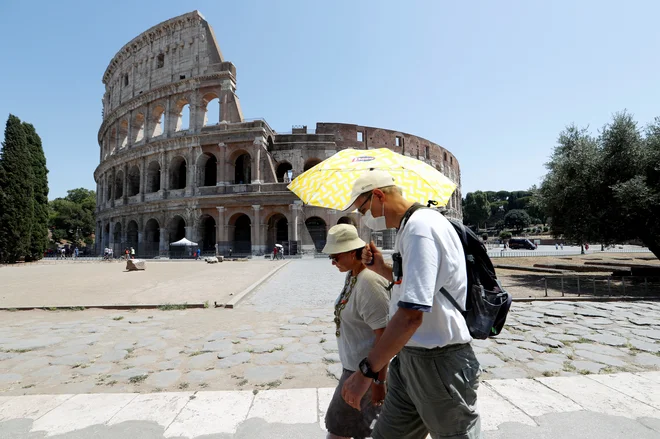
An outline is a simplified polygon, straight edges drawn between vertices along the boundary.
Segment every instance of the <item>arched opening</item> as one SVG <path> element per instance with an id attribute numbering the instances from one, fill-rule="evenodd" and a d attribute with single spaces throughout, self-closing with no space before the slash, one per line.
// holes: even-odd
<path id="1" fill-rule="evenodd" d="M 129 170 L 128 177 L 128 196 L 133 196 L 138 194 L 140 189 L 140 171 L 137 165 L 133 165 Z"/>
<path id="2" fill-rule="evenodd" d="M 287 162 L 283 162 L 279 164 L 276 170 L 276 175 L 278 183 L 279 182 L 289 182 L 290 180 L 288 171 L 292 171 L 292 165 Z"/>
<path id="3" fill-rule="evenodd" d="M 148 220 L 145 226 L 145 232 L 143 242 L 143 247 L 140 252 L 141 256 L 149 256 L 153 257 L 159 254 L 160 232 L 160 226 L 157 220 L 152 218 Z"/>
<path id="4" fill-rule="evenodd" d="M 118 171 L 116 174 L 114 187 L 115 199 L 119 199 L 119 198 L 123 197 L 123 190 L 124 178 L 123 171 Z"/>
<path id="5" fill-rule="evenodd" d="M 251 157 L 248 153 L 244 153 L 237 158 L 235 162 L 235 175 L 234 184 L 251 184 Z"/>
<path id="6" fill-rule="evenodd" d="M 217 178 L 217 159 L 214 154 L 207 153 L 203 153 L 198 160 L 198 174 L 199 178 L 198 185 L 201 186 L 216 186 Z"/>
<path id="7" fill-rule="evenodd" d="M 357 227 L 357 223 L 352 217 L 348 216 L 342 216 L 342 217 L 338 219 L 337 224 L 349 224 L 354 226 Z"/>
<path id="8" fill-rule="evenodd" d="M 179 189 L 183 189 L 186 187 L 187 169 L 186 162 L 184 158 L 179 155 L 172 160 L 170 168 L 171 172 L 170 188 L 174 190 Z"/>
<path id="9" fill-rule="evenodd" d="M 135 136 L 133 141 L 136 143 L 142 141 L 144 138 L 144 131 L 145 119 L 144 114 L 138 113 L 136 117 L 133 132 Z"/>
<path id="10" fill-rule="evenodd" d="M 120 142 L 120 147 L 121 149 L 125 148 L 128 144 L 128 121 L 125 119 L 121 121 L 120 126 L 119 134 Z"/>
<path id="11" fill-rule="evenodd" d="M 304 165 L 303 171 L 306 171 L 318 164 L 321 163 L 322 160 L 317 158 L 313 158 L 307 160 Z"/>
<path id="12" fill-rule="evenodd" d="M 112 128 L 110 132 L 109 139 L 109 151 L 106 152 L 106 154 L 110 153 L 110 155 L 114 153 L 117 147 L 117 132 L 116 128 Z"/>
<path id="13" fill-rule="evenodd" d="M 321 252 L 326 242 L 327 228 L 326 224 L 324 220 L 318 217 L 309 217 L 305 222 L 306 227 L 310 235 L 315 247 L 317 252 Z"/>
<path id="14" fill-rule="evenodd" d="M 135 249 L 136 253 L 138 252 L 138 226 L 136 221 L 132 220 L 128 223 L 126 233 L 127 247 Z"/>
<path id="15" fill-rule="evenodd" d="M 203 101 L 206 102 L 205 113 L 203 122 L 203 126 L 210 126 L 217 125 L 220 121 L 220 102 L 218 97 L 214 94 L 209 94 L 204 96 Z"/>
<path id="16" fill-rule="evenodd" d="M 237 214 L 230 223 L 233 227 L 233 234 L 231 247 L 233 251 L 233 255 L 248 255 L 252 253 L 251 234 L 251 220 L 246 214 Z"/>
<path id="17" fill-rule="evenodd" d="M 169 244 L 179 241 L 185 237 L 185 228 L 186 224 L 184 219 L 180 215 L 175 215 L 169 222 L 168 226 L 169 240 Z"/>
<path id="18" fill-rule="evenodd" d="M 122 237 L 122 226 L 120 222 L 116 222 L 114 226 L 113 231 L 113 252 L 115 257 L 121 257 L 124 247 Z"/>
<path id="19" fill-rule="evenodd" d="M 199 231 L 199 235 L 201 238 L 199 243 L 202 251 L 209 252 L 215 250 L 216 238 L 216 223 L 213 217 L 209 215 L 203 215 L 200 220 Z"/>
<path id="20" fill-rule="evenodd" d="M 147 171 L 147 187 L 146 192 L 151 193 L 156 192 L 160 190 L 161 174 L 160 164 L 156 160 L 149 163 Z"/>
<path id="21" fill-rule="evenodd" d="M 109 224 L 106 224 L 103 229 L 103 240 L 102 238 L 104 249 L 109 247 L 110 235 L 110 228 Z"/>
<path id="22" fill-rule="evenodd" d="M 175 131 L 183 131 L 189 129 L 190 117 L 190 108 L 189 104 L 185 101 L 180 101 L 178 104 L 178 113 Z"/>
<path id="23" fill-rule="evenodd" d="M 288 220 L 283 214 L 277 213 L 272 215 L 267 222 L 266 251 L 271 253 L 276 243 L 282 245 L 285 250 L 285 254 L 290 254 L 288 231 Z"/>
<path id="24" fill-rule="evenodd" d="M 165 108 L 159 105 L 153 108 L 151 121 L 153 125 L 153 128 L 150 137 L 155 137 L 159 136 L 163 134 L 165 130 Z"/>

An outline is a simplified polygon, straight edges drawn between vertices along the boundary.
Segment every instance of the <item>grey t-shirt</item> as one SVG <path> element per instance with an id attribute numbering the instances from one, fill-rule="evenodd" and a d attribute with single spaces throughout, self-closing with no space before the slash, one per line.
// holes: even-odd
<path id="1" fill-rule="evenodd" d="M 386 289 L 389 283 L 382 277 L 369 269 L 365 269 L 358 274 L 356 283 L 345 307 L 340 314 L 340 335 L 337 339 L 339 355 L 343 368 L 353 371 L 357 370 L 360 361 L 367 356 L 373 346 L 375 339 L 374 330 L 383 328 L 387 325 L 388 311 L 388 297 Z M 341 293 L 335 303 L 335 305 L 340 301 Z"/>

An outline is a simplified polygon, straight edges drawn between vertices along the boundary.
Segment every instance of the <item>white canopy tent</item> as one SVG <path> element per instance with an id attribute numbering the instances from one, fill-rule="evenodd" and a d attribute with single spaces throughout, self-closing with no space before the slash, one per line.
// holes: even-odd
<path id="1" fill-rule="evenodd" d="M 198 244 L 189 240 L 184 237 L 180 240 L 173 243 L 170 243 L 171 246 L 197 246 Z"/>

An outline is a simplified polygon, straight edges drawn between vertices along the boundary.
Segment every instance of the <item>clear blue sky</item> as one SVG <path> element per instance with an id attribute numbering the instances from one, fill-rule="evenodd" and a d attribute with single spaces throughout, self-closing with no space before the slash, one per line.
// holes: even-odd
<path id="1" fill-rule="evenodd" d="M 539 182 L 559 132 L 570 122 L 590 126 L 595 134 L 614 112 L 627 108 L 644 125 L 660 114 L 659 2 L 586 0 L 574 1 L 476 1 L 472 2 L 426 1 L 220 1 L 15 1 L 0 3 L 0 116 L 3 128 L 9 112 L 35 125 L 43 140 L 49 168 L 50 198 L 64 196 L 69 188 L 82 187 L 96 189 L 92 174 L 99 161 L 97 134 L 101 121 L 102 75 L 112 57 L 128 41 L 159 22 L 197 8 L 213 26 L 223 55 L 238 67 L 238 93 L 246 118 L 264 117 L 274 129 L 284 131 L 299 123 L 312 126 L 317 122 L 345 122 L 394 129 L 422 136 L 446 147 L 460 159 L 464 191 L 525 189 Z"/>

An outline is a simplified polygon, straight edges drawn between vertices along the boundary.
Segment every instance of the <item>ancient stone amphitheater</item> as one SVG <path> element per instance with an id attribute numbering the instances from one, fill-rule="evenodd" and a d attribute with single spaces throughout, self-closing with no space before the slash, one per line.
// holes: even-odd
<path id="1" fill-rule="evenodd" d="M 97 252 L 112 246 L 116 254 L 127 247 L 134 247 L 139 256 L 146 257 L 168 254 L 171 243 L 186 238 L 197 243 L 203 252 L 239 255 L 269 253 L 277 242 L 283 245 L 286 253 L 296 254 L 322 248 L 327 230 L 344 214 L 335 211 L 305 206 L 286 187 L 288 181 L 338 151 L 347 148 L 368 149 L 385 147 L 426 161 L 457 183 L 459 187 L 448 206 L 450 216 L 461 217 L 459 164 L 451 153 L 437 144 L 416 136 L 393 130 L 341 123 L 317 123 L 314 130 L 296 126 L 288 133 L 276 133 L 265 120 L 245 120 L 236 93 L 237 68 L 223 57 L 212 28 L 199 12 L 195 11 L 158 24 L 127 43 L 112 59 L 104 74 L 103 121 L 99 130 L 100 163 L 94 173 L 97 189 Z M 394 234 L 385 232 L 374 236 L 382 246 L 391 247 Z M 355 217 L 363 234 L 367 232 Z"/>

